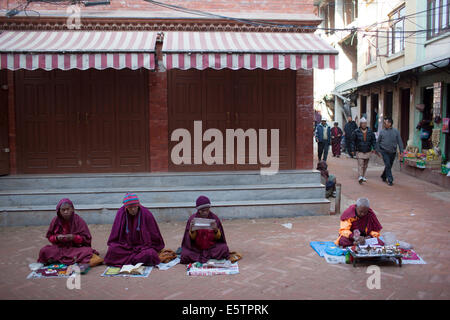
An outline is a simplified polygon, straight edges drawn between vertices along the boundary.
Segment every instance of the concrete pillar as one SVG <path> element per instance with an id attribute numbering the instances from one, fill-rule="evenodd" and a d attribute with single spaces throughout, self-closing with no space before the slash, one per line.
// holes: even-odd
<path id="1" fill-rule="evenodd" d="M 378 118 L 379 116 L 378 123 L 378 129 L 377 131 L 379 134 L 382 129 L 383 125 L 384 108 L 385 94 L 386 90 L 384 86 L 382 86 L 381 89 L 379 96 L 378 103 Z"/>
<path id="2" fill-rule="evenodd" d="M 414 141 L 415 125 L 415 103 L 416 87 L 417 85 L 414 79 L 411 80 L 410 95 L 410 113 L 409 111 L 410 116 L 409 121 L 409 135 L 407 144 L 409 145 L 413 145 Z"/>
<path id="3" fill-rule="evenodd" d="M 366 113 L 367 119 L 366 119 L 368 124 L 370 124 L 372 105 L 372 91 L 369 91 L 369 95 L 367 97 L 367 104 Z"/>
<path id="4" fill-rule="evenodd" d="M 397 85 L 394 89 L 393 94 L 393 109 L 392 113 L 393 123 L 393 127 L 397 128 L 398 130 L 400 127 L 400 120 L 399 116 L 400 112 L 400 101 L 401 103 L 400 89 Z"/>
<path id="5" fill-rule="evenodd" d="M 344 17 L 344 13 L 343 9 L 344 5 L 344 0 L 336 0 L 335 3 L 335 28 L 344 28 L 345 26 Z"/>

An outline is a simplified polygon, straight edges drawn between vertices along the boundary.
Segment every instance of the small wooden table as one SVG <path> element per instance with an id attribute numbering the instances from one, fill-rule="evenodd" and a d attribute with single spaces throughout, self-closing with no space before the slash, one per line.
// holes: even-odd
<path id="1" fill-rule="evenodd" d="M 356 252 L 355 252 L 350 248 L 349 247 L 349 251 L 353 258 L 353 267 L 356 267 L 356 263 L 360 261 L 381 260 L 391 259 L 395 259 L 398 260 L 399 267 L 402 267 L 402 254 L 386 254 L 360 254 Z"/>

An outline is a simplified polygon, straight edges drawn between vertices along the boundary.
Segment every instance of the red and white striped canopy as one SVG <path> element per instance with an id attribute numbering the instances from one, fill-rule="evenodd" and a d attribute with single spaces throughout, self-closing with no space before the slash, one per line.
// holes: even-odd
<path id="1" fill-rule="evenodd" d="M 127 68 L 135 70 L 140 68 L 155 69 L 155 47 L 157 32 L 132 31 L 134 32 L 101 31 L 5 31 L 0 34 L 0 68 L 12 70 L 23 69 L 31 70 L 40 69 L 48 70 L 57 69 L 67 70 L 74 69 L 85 70 L 91 68 L 102 70 L 107 68 L 122 69 Z"/>
<path id="2" fill-rule="evenodd" d="M 281 70 L 288 69 L 296 70 L 301 69 L 324 68 L 338 69 L 338 52 L 318 36 L 312 33 L 260 33 L 238 32 L 166 32 L 164 36 L 163 51 L 163 59 L 166 69 L 178 68 L 184 70 L 192 68 L 202 70 L 206 68 L 221 69 L 225 68 L 234 69 L 253 69 L 260 68 L 267 70 L 272 68 Z"/>

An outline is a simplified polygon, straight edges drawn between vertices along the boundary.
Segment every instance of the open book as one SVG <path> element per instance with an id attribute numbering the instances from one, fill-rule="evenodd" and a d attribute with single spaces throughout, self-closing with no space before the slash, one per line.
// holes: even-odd
<path id="1" fill-rule="evenodd" d="M 141 275 L 143 274 L 145 270 L 145 265 L 144 267 L 143 263 L 139 263 L 135 265 L 123 265 L 119 272 L 119 273 L 126 274 L 132 274 Z"/>
<path id="2" fill-rule="evenodd" d="M 193 231 L 201 229 L 208 229 L 212 230 L 213 229 L 211 225 L 216 220 L 212 219 L 198 218 L 194 218 L 194 224 L 192 228 L 192 232 Z"/>
<path id="3" fill-rule="evenodd" d="M 219 260 L 214 259 L 210 259 L 203 265 L 205 266 L 213 268 L 227 268 L 231 267 L 232 264 L 231 261 L 225 259 Z"/>

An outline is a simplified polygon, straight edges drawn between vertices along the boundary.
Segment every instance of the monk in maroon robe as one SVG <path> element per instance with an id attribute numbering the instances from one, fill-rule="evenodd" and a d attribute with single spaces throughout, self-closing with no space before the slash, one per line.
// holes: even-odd
<path id="1" fill-rule="evenodd" d="M 123 202 L 124 204 L 117 212 L 107 244 L 108 250 L 104 260 L 105 264 L 113 266 L 118 266 L 141 263 L 148 266 L 156 265 L 160 263 L 159 252 L 163 249 L 165 245 L 157 223 L 151 212 L 139 203 L 139 200 L 134 193 L 128 193 L 125 197 Z"/>
<path id="2" fill-rule="evenodd" d="M 351 206 L 342 213 L 340 220 L 341 220 L 340 225 L 339 236 L 335 243 L 337 245 L 345 247 L 354 245 L 355 244 L 364 244 L 366 238 L 379 238 L 381 229 L 383 229 L 374 212 L 369 205 L 369 200 L 366 198 L 359 198 L 354 205 Z M 379 245 L 384 245 L 384 243 L 379 239 L 378 240 Z"/>
<path id="3" fill-rule="evenodd" d="M 193 262 L 205 263 L 210 259 L 215 259 L 220 260 L 229 258 L 229 249 L 227 245 L 225 236 L 222 224 L 219 218 L 215 214 L 210 211 L 211 204 L 209 199 L 204 196 L 200 196 L 196 202 L 196 206 L 197 212 L 190 217 L 187 222 L 182 242 L 181 263 L 186 264 Z M 215 221 L 212 226 L 212 230 L 208 229 L 201 229 L 192 231 L 192 229 L 194 218 L 214 219 Z"/>
<path id="4" fill-rule="evenodd" d="M 45 264 L 56 263 L 62 263 L 67 265 L 71 265 L 77 263 L 85 267 L 89 264 L 93 266 L 102 262 L 102 260 L 98 255 L 99 253 L 91 247 L 91 234 L 85 221 L 74 212 L 74 204 L 68 199 L 61 199 L 57 205 L 56 210 L 57 216 L 52 220 L 46 235 L 51 244 L 44 247 L 40 250 L 38 262 Z"/>
<path id="5" fill-rule="evenodd" d="M 331 130 L 331 135 L 332 153 L 334 158 L 335 156 L 340 157 L 341 151 L 341 142 L 343 134 L 343 133 L 342 129 L 338 127 L 338 122 L 334 122 L 334 126 Z"/>

